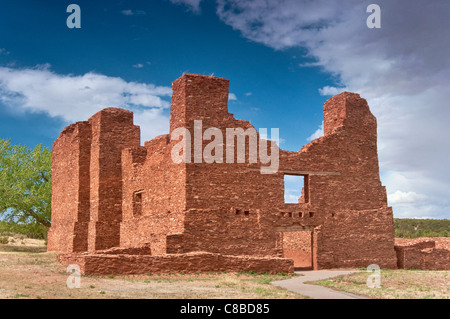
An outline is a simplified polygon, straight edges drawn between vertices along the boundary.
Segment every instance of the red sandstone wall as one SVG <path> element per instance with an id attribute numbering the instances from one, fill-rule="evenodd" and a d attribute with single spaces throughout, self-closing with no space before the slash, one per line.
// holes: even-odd
<path id="1" fill-rule="evenodd" d="M 252 271 L 258 273 L 293 273 L 293 261 L 290 259 L 265 257 L 231 256 L 201 252 L 194 253 L 158 256 L 128 255 L 110 255 L 100 254 L 78 255 L 74 254 L 64 255 L 58 255 L 58 261 L 64 264 L 79 264 L 83 275 L 133 274 L 166 273 L 170 273 L 217 272 L 221 272 L 225 271 L 234 272 L 247 272 Z"/>
<path id="2" fill-rule="evenodd" d="M 223 163 L 195 163 L 194 151 L 191 155 L 191 163 L 184 164 L 185 170 L 185 206 L 184 229 L 167 238 L 167 252 L 174 253 L 201 250 L 231 254 L 243 254 L 259 256 L 270 255 L 281 256 L 280 235 L 273 231 L 273 224 L 276 219 L 272 211 L 276 204 L 283 200 L 283 177 L 279 175 L 261 175 L 259 170 L 250 171 L 248 162 L 249 142 L 247 137 L 246 142 L 246 163 L 237 164 L 237 144 L 234 152 L 235 164 Z M 191 149 L 194 150 L 194 120 L 201 120 L 203 128 L 201 134 L 210 127 L 221 129 L 223 138 L 222 150 L 225 162 L 226 150 L 226 128 L 253 128 L 248 122 L 237 120 L 228 111 L 227 103 L 228 97 L 228 81 L 224 79 L 195 75 L 186 75 L 174 82 L 173 89 L 171 120 L 171 130 L 181 126 L 187 128 L 191 134 Z M 211 141 L 202 141 L 202 151 L 207 144 Z M 266 189 L 274 189 L 267 193 Z"/>
<path id="3" fill-rule="evenodd" d="M 332 217 L 328 217 L 320 228 L 315 231 L 316 239 L 314 244 L 316 245 L 317 267 L 318 269 L 354 267 L 366 267 L 372 264 L 377 264 L 383 268 L 396 268 L 396 259 L 395 252 L 393 248 L 394 242 L 393 238 L 394 230 L 392 219 L 392 208 L 383 208 L 385 209 L 360 211 L 342 211 L 337 213 Z"/>
<path id="4" fill-rule="evenodd" d="M 202 250 L 232 254 L 271 255 L 280 255 L 282 233 L 274 227 L 302 226 L 315 227 L 313 249 L 316 253 L 315 260 L 317 268 L 364 266 L 366 262 L 376 261 L 384 266 L 395 267 L 395 253 L 393 247 L 393 226 L 392 213 L 387 207 L 386 192 L 379 179 L 376 139 L 376 122 L 365 101 L 355 94 L 343 93 L 329 100 L 324 106 L 326 136 L 310 143 L 298 152 L 281 151 L 281 165 L 279 174 L 261 175 L 258 169 L 261 164 L 222 164 L 188 163 L 171 170 L 170 153 L 165 147 L 171 142 L 163 143 L 164 138 L 151 142 L 154 146 L 147 157 L 135 180 L 143 180 L 145 176 L 156 174 L 149 185 L 145 185 L 144 210 L 146 218 L 129 222 L 130 233 L 128 245 L 151 241 L 149 234 L 159 233 L 168 235 L 165 250 L 170 253 Z M 203 131 L 210 127 L 220 128 L 225 139 L 225 129 L 239 127 L 246 129 L 252 126 L 248 122 L 235 120 L 227 109 L 228 80 L 196 75 L 185 75 L 173 83 L 174 92 L 172 100 L 171 129 L 184 126 L 190 130 L 194 146 L 194 120 L 202 120 Z M 291 172 L 308 174 L 308 202 L 293 207 L 284 204 L 283 174 Z M 185 176 L 178 180 L 185 184 L 185 198 L 180 198 L 180 214 L 175 214 L 172 225 L 164 213 L 172 202 L 165 199 L 172 186 L 171 177 L 174 171 L 185 171 Z M 153 172 L 144 168 L 153 165 L 159 167 Z M 339 251 L 333 259 L 328 256 L 335 250 Z M 162 243 L 156 251 L 165 253 Z M 161 220 L 166 227 L 150 220 Z M 152 184 L 159 187 L 150 191 Z M 171 173 L 164 176 L 160 171 Z M 187 212 L 184 217 L 183 204 Z M 224 144 L 223 155 L 227 151 Z M 203 149 L 208 142 L 202 144 Z"/>
<path id="5" fill-rule="evenodd" d="M 229 209 L 215 210 L 190 210 L 186 212 L 184 223 L 185 229 L 183 233 L 170 236 L 167 239 L 167 253 L 183 253 L 193 251 L 204 251 L 234 255 L 271 256 L 282 256 L 281 235 L 273 230 L 273 221 L 268 213 L 255 209 L 242 210 L 234 208 Z"/>
<path id="6" fill-rule="evenodd" d="M 168 140 L 168 136 L 164 135 L 146 144 L 144 148 L 127 150 L 123 154 L 124 185 L 123 190 L 123 221 L 121 225 L 121 246 L 128 247 L 135 247 L 147 243 L 151 243 L 153 254 L 160 255 L 166 253 L 166 236 L 183 231 L 183 226 L 185 206 L 185 172 L 183 164 L 174 164 L 170 159 L 171 145 Z M 137 215 L 134 211 L 133 194 L 142 189 L 142 213 Z M 141 154 L 133 157 L 132 152 Z"/>
<path id="7" fill-rule="evenodd" d="M 436 270 L 450 270 L 450 238 L 435 237 L 437 238 L 425 238 L 409 239 L 395 238 L 395 249 L 397 254 L 398 268 L 403 269 L 413 269 Z"/>
<path id="8" fill-rule="evenodd" d="M 313 268 L 312 255 L 312 231 L 308 230 L 302 230 L 300 231 L 289 231 L 283 232 L 283 257 L 293 259 L 294 263 L 294 267 L 303 268 Z"/>
<path id="9" fill-rule="evenodd" d="M 90 180 L 90 192 L 81 196 L 90 200 L 88 250 L 97 250 L 117 246 L 134 248 L 150 243 L 152 254 L 181 253 L 200 250 L 236 255 L 283 256 L 283 237 L 288 238 L 288 232 L 297 227 L 311 229 L 313 239 L 311 248 L 314 269 L 327 268 L 365 266 L 375 262 L 384 267 L 396 267 L 396 258 L 394 249 L 392 210 L 387 207 L 386 190 L 380 183 L 377 152 L 376 121 L 365 100 L 353 93 L 343 93 L 330 99 L 324 106 L 325 136 L 315 140 L 297 152 L 280 151 L 280 169 L 277 174 L 263 175 L 259 170 L 261 163 L 252 164 L 247 162 L 238 164 L 172 163 L 171 149 L 179 141 L 170 141 L 170 135 L 163 135 L 139 147 L 139 129 L 133 125 L 131 112 L 115 109 L 106 109 L 90 118 L 92 148 L 81 166 Z M 187 74 L 173 82 L 171 132 L 180 126 L 190 130 L 194 144 L 194 120 L 203 120 L 203 132 L 210 127 L 220 128 L 225 139 L 227 128 L 251 128 L 250 123 L 234 119 L 227 109 L 228 80 L 206 76 Z M 284 205 L 284 174 L 306 175 L 307 184 L 303 198 L 298 205 Z M 59 199 L 67 182 L 57 178 L 55 185 L 55 222 L 64 202 L 71 212 L 68 216 L 88 216 L 83 213 L 76 213 L 76 190 L 71 190 L 70 201 Z M 61 170 L 77 161 L 81 153 L 71 152 L 67 158 L 56 151 L 54 157 Z M 62 238 L 75 233 L 70 228 L 52 227 L 54 242 L 61 238 L 60 248 L 70 242 Z M 61 142 L 61 153 L 73 147 L 71 140 Z M 77 183 L 86 189 L 86 180 Z M 226 155 L 226 144 L 222 153 Z M 203 142 L 203 148 L 210 142 Z M 249 147 L 247 139 L 247 156 Z"/>
<path id="10" fill-rule="evenodd" d="M 122 197 L 121 153 L 123 148 L 140 146 L 139 127 L 133 125 L 133 115 L 130 111 L 113 108 L 108 108 L 97 113 L 86 122 L 81 122 L 68 126 L 54 143 L 52 154 L 52 226 L 49 232 L 48 250 L 62 251 L 66 252 L 105 249 L 119 245 Z"/>
<path id="11" fill-rule="evenodd" d="M 298 153 L 282 152 L 281 161 L 281 169 L 287 172 L 300 171 L 308 175 L 309 185 L 309 205 L 299 204 L 299 210 L 308 210 L 314 212 L 315 225 L 313 248 L 317 250 L 315 268 L 328 268 L 358 266 L 367 266 L 371 263 L 377 263 L 384 267 L 395 268 L 395 253 L 393 247 L 394 236 L 392 211 L 387 206 L 386 190 L 380 183 L 377 150 L 376 120 L 371 113 L 365 100 L 353 93 L 342 93 L 328 100 L 324 105 L 325 136 L 315 140 L 302 148 Z"/>
<path id="12" fill-rule="evenodd" d="M 91 134 L 90 124 L 87 122 L 79 122 L 69 126 L 63 130 L 58 139 L 53 143 L 52 158 L 52 225 L 48 234 L 48 245 L 47 247 L 49 251 L 61 251 L 66 252 L 87 250 L 87 225 L 89 221 L 89 207 L 90 203 L 89 192 L 89 173 Z"/>
<path id="13" fill-rule="evenodd" d="M 92 140 L 90 174 L 91 198 L 90 218 L 88 243 L 90 251 L 119 246 L 120 242 L 120 224 L 122 217 L 122 175 L 121 154 L 123 149 L 131 147 L 138 147 L 140 144 L 140 131 L 139 127 L 133 125 L 133 113 L 126 110 L 113 108 L 109 108 L 101 111 L 91 117 L 89 121 L 92 127 Z"/>
<path id="14" fill-rule="evenodd" d="M 386 267 L 395 267 L 395 252 L 393 248 L 393 222 L 391 210 L 387 208 L 386 192 L 379 179 L 377 148 L 376 121 L 365 101 L 356 94 L 344 93 L 330 99 L 324 106 L 324 115 L 326 126 L 326 136 L 314 141 L 298 152 L 281 151 L 280 173 L 271 175 L 263 175 L 247 168 L 259 168 L 262 164 L 186 164 L 186 208 L 192 211 L 205 210 L 202 214 L 186 214 L 184 234 L 170 237 L 171 251 L 203 249 L 209 251 L 230 251 L 232 246 L 236 253 L 244 251 L 256 255 L 266 254 L 272 249 L 273 253 L 278 253 L 280 235 L 273 226 L 324 226 L 316 231 L 313 247 L 317 252 L 315 268 L 362 266 L 376 261 Z M 192 128 L 194 119 L 203 119 L 203 131 L 210 126 L 221 128 L 225 137 L 225 128 L 236 127 L 250 128 L 247 122 L 234 120 L 227 110 L 223 95 L 228 89 L 228 82 L 215 80 L 215 90 L 208 97 L 207 90 L 210 77 L 190 76 L 176 80 L 184 83 L 185 95 L 191 98 L 184 101 L 185 117 L 172 113 L 178 124 L 185 121 L 185 127 Z M 283 174 L 290 173 L 308 175 L 308 203 L 299 203 L 298 208 L 287 207 L 284 203 Z M 254 241 L 253 230 L 244 223 L 238 224 L 225 213 L 216 219 L 214 210 L 225 212 L 234 209 L 244 210 L 260 209 L 259 218 L 268 221 L 259 231 L 266 234 L 263 242 Z M 280 218 L 279 214 L 294 214 L 303 213 L 303 218 Z M 252 238 L 246 242 L 257 243 L 254 248 L 251 244 L 237 244 L 236 238 Z M 205 101 L 210 101 L 218 110 L 206 107 Z M 223 235 L 218 229 L 226 229 L 229 236 Z M 338 248 L 335 259 L 328 258 Z M 203 94 L 195 94 L 201 89 Z"/>

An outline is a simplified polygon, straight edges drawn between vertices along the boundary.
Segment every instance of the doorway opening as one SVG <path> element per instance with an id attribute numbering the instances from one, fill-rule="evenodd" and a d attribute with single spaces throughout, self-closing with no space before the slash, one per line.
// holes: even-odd
<path id="1" fill-rule="evenodd" d="M 289 258 L 294 260 L 294 270 L 313 270 L 313 238 L 311 229 L 305 229 L 303 230 L 286 230 L 282 232 L 282 236 L 283 258 Z"/>

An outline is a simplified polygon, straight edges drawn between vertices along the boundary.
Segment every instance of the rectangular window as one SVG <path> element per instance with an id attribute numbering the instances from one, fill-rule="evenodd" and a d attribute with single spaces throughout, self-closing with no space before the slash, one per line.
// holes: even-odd
<path id="1" fill-rule="evenodd" d="M 286 204 L 299 203 L 309 203 L 309 175 L 284 175 L 284 199 Z"/>

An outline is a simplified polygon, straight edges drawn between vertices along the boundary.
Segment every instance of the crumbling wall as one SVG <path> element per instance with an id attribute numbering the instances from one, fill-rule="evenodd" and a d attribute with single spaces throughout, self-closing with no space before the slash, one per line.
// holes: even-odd
<path id="1" fill-rule="evenodd" d="M 54 144 L 54 210 L 49 238 L 50 250 L 75 251 L 98 251 L 114 247 L 131 251 L 145 245 L 157 259 L 136 259 L 139 264 L 148 261 L 163 262 L 165 254 L 187 254 L 197 251 L 230 255 L 273 256 L 278 257 L 301 250 L 310 254 L 314 269 L 345 267 L 365 267 L 373 263 L 390 268 L 396 267 L 392 210 L 387 205 L 386 191 L 379 178 L 376 120 L 370 111 L 366 101 L 356 94 L 345 92 L 329 99 L 324 105 L 324 136 L 313 141 L 295 153 L 274 148 L 280 155 L 279 170 L 273 174 L 261 174 L 261 167 L 266 166 L 259 157 L 260 135 L 256 134 L 257 150 L 257 162 L 250 161 L 251 142 L 249 136 L 243 136 L 254 128 L 249 122 L 236 119 L 227 109 L 229 80 L 202 75 L 187 74 L 174 81 L 169 134 L 160 136 L 140 147 L 138 127 L 134 126 L 131 112 L 118 109 L 106 109 L 96 114 L 87 122 L 68 127 Z M 284 204 L 284 175 L 304 175 L 305 186 L 298 204 Z M 189 132 L 191 140 L 185 144 L 192 152 L 187 162 L 173 162 L 172 149 L 181 142 L 172 138 L 172 133 L 183 127 Z M 201 137 L 212 127 L 220 132 L 217 151 L 222 151 L 222 157 L 213 163 L 207 163 L 202 155 L 210 141 Z M 122 266 L 133 259 L 119 253 L 112 259 L 96 259 L 93 253 L 84 259 L 92 261 L 89 272 L 106 271 L 99 263 L 111 260 L 118 268 L 125 267 L 125 272 L 135 271 L 134 266 Z M 295 229 L 308 231 L 312 241 L 309 247 L 299 248 L 294 235 L 286 233 Z M 227 158 L 227 129 L 242 129 L 234 139 L 234 162 Z M 243 162 L 238 162 L 238 142 L 241 137 L 245 142 L 245 157 Z M 199 142 L 201 154 L 196 154 L 195 147 Z M 75 168 L 63 177 L 63 172 L 70 167 Z M 299 263 L 301 255 L 291 255 Z"/>
<path id="2" fill-rule="evenodd" d="M 413 269 L 436 270 L 450 270 L 450 238 L 440 238 L 428 238 L 406 239 L 396 238 L 395 243 L 395 249 L 397 254 L 398 266 L 399 269 Z"/>
<path id="3" fill-rule="evenodd" d="M 107 108 L 97 113 L 86 122 L 79 122 L 66 128 L 54 143 L 52 154 L 52 225 L 50 229 L 48 239 L 49 243 L 48 250 L 67 252 L 106 249 L 112 247 L 119 246 L 122 197 L 121 153 L 124 148 L 140 146 L 140 132 L 139 127 L 133 125 L 133 112 L 116 108 Z"/>
<path id="4" fill-rule="evenodd" d="M 316 252 L 314 256 L 316 269 L 327 268 L 367 266 L 371 263 L 379 263 L 381 267 L 395 268 L 396 264 L 395 252 L 393 248 L 394 235 L 392 210 L 387 206 L 386 192 L 380 181 L 377 152 L 376 118 L 371 114 L 366 101 L 356 94 L 344 92 L 328 100 L 324 105 L 324 129 L 325 135 L 306 145 L 298 152 L 281 152 L 281 170 L 288 174 L 303 175 L 307 184 L 309 202 L 305 204 L 299 203 L 299 210 L 313 212 L 315 221 L 313 248 Z"/>
<path id="5" fill-rule="evenodd" d="M 123 191 L 123 220 L 121 224 L 121 246 L 128 247 L 137 247 L 145 243 L 151 243 L 153 254 L 158 255 L 166 253 L 166 236 L 183 231 L 183 226 L 185 206 L 185 170 L 183 164 L 175 164 L 170 160 L 171 144 L 168 135 L 163 135 L 145 144 L 145 147 L 124 150 L 123 156 L 123 176 L 124 180 Z M 141 200 L 141 211 L 136 204 L 137 200 Z"/>
<path id="6" fill-rule="evenodd" d="M 233 256 L 202 252 L 194 252 L 185 254 L 174 254 L 158 256 L 140 255 L 122 255 L 100 254 L 64 254 L 58 256 L 58 261 L 64 264 L 76 264 L 80 266 L 81 273 L 87 275 L 131 274 L 168 273 L 220 272 L 226 271 L 231 272 L 247 272 L 252 271 L 256 273 L 282 273 L 289 274 L 294 271 L 292 259 L 271 257 Z"/>
<path id="7" fill-rule="evenodd" d="M 90 216 L 89 212 L 90 206 L 90 199 L 89 184 L 90 177 L 89 173 L 91 141 L 91 128 L 89 122 L 78 122 L 67 127 L 62 131 L 57 140 L 53 143 L 52 158 L 52 225 L 48 233 L 48 242 L 47 249 L 50 251 L 61 251 L 65 252 L 78 251 L 86 251 L 88 247 L 88 234 L 87 230 Z"/>

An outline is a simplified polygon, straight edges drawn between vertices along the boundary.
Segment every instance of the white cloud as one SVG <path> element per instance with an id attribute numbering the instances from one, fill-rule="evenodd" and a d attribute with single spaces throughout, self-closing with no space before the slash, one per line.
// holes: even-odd
<path id="1" fill-rule="evenodd" d="M 388 195 L 388 199 L 390 204 L 407 204 L 414 203 L 416 204 L 421 202 L 425 200 L 427 196 L 419 194 L 418 194 L 414 192 L 407 192 L 397 191 L 393 193 Z"/>
<path id="2" fill-rule="evenodd" d="M 323 121 L 322 123 L 318 128 L 312 135 L 307 138 L 307 141 L 310 142 L 313 140 L 318 138 L 324 135 L 324 126 Z"/>
<path id="3" fill-rule="evenodd" d="M 127 10 L 122 10 L 121 13 L 126 16 L 131 16 L 142 15 L 146 15 L 146 12 L 142 10 L 138 10 L 126 9 Z"/>
<path id="4" fill-rule="evenodd" d="M 252 94 L 252 92 L 249 92 L 245 93 L 245 96 L 251 96 Z"/>
<path id="5" fill-rule="evenodd" d="M 228 98 L 229 101 L 236 101 L 238 100 L 235 94 L 233 93 L 229 93 Z"/>
<path id="6" fill-rule="evenodd" d="M 195 13 L 200 13 L 201 10 L 200 5 L 202 0 L 169 0 L 173 3 L 176 4 L 180 4 L 184 5 L 190 10 Z"/>
<path id="7" fill-rule="evenodd" d="M 319 89 L 319 94 L 323 96 L 333 96 L 343 92 L 346 91 L 346 88 L 340 88 L 328 86 L 326 86 L 324 87 Z"/>
<path id="8" fill-rule="evenodd" d="M 169 132 L 170 119 L 169 116 L 163 113 L 163 109 L 159 108 L 154 108 L 152 109 L 147 109 L 134 111 L 134 123 L 140 126 L 141 132 L 141 140 L 142 144 L 146 141 L 150 140 L 157 136 L 164 134 L 168 134 Z"/>
<path id="9" fill-rule="evenodd" d="M 92 73 L 77 76 L 73 75 L 62 75 L 52 72 L 49 65 L 44 65 L 35 68 L 19 69 L 0 67 L 0 103 L 19 111 L 43 112 L 52 117 L 59 117 L 69 124 L 78 121 L 86 120 L 95 113 L 106 107 L 120 107 L 135 110 L 135 122 L 146 124 L 141 126 L 143 141 L 148 140 L 158 135 L 168 132 L 169 117 L 164 114 L 164 109 L 169 108 L 170 103 L 167 99 L 172 95 L 171 87 L 157 86 L 151 84 L 128 82 L 118 77 L 111 77 L 100 74 Z"/>
<path id="10" fill-rule="evenodd" d="M 0 55 L 8 55 L 11 53 L 8 51 L 4 48 L 0 48 Z"/>
<path id="11" fill-rule="evenodd" d="M 135 68 L 142 68 L 145 66 L 143 64 L 139 63 L 132 66 Z"/>
<path id="12" fill-rule="evenodd" d="M 448 161 L 450 154 L 450 129 L 448 122 L 450 115 L 448 100 L 450 65 L 450 30 L 447 26 L 450 2 L 443 0 L 428 2 L 418 0 L 398 1 L 378 0 L 381 9 L 382 29 L 368 29 L 366 25 L 368 1 L 343 0 L 339 1 L 277 0 L 258 1 L 218 0 L 217 14 L 223 21 L 242 33 L 247 38 L 278 50 L 302 46 L 308 50 L 308 56 L 315 61 L 305 66 L 318 66 L 338 79 L 336 84 L 348 91 L 356 92 L 366 99 L 378 121 L 380 172 L 391 172 L 381 176 L 389 194 L 413 193 L 426 195 L 427 203 L 418 208 L 412 203 L 393 202 L 394 214 L 403 216 L 410 215 L 449 218 L 450 168 Z M 339 89 L 329 86 L 319 90 L 321 95 L 338 93 Z"/>

